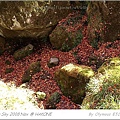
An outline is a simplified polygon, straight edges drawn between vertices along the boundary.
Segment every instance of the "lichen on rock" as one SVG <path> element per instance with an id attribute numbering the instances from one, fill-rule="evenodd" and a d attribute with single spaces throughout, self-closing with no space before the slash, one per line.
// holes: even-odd
<path id="1" fill-rule="evenodd" d="M 63 93 L 63 94 L 67 96 L 73 101 L 80 104 L 82 101 L 85 95 L 85 88 L 86 84 L 90 81 L 89 80 L 94 74 L 93 70 L 89 67 L 82 65 L 76 65 L 71 63 L 69 64 L 64 66 L 55 73 L 55 79 L 57 83 L 61 89 L 61 90 Z"/>
<path id="2" fill-rule="evenodd" d="M 29 66 L 27 70 L 25 70 L 25 71 L 22 78 L 22 83 L 29 82 L 31 80 L 32 76 L 38 72 L 40 72 L 41 68 L 40 61 L 35 61 L 37 62 L 32 62 Z"/>
<path id="3" fill-rule="evenodd" d="M 33 52 L 34 48 L 33 50 L 34 46 L 32 44 L 28 44 L 28 45 L 14 52 L 13 57 L 14 55 L 15 60 L 19 60 L 29 55 Z"/>

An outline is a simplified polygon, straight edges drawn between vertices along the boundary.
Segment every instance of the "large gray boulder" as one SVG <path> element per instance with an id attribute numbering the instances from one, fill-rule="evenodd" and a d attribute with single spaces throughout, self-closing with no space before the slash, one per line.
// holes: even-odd
<path id="1" fill-rule="evenodd" d="M 15 60 L 19 60 L 29 55 L 33 52 L 34 48 L 33 50 L 34 46 L 31 44 L 29 44 L 23 48 L 20 49 L 14 52 L 13 56 Z"/>
<path id="2" fill-rule="evenodd" d="M 32 62 L 29 66 L 25 71 L 22 78 L 22 83 L 24 83 L 29 82 L 32 78 L 32 76 L 38 72 L 40 72 L 41 68 L 40 61 L 35 61 L 37 62 Z"/>
<path id="3" fill-rule="evenodd" d="M 39 1 L 16 1 L 18 2 L 12 1 L 1 1 L 0 4 L 0 35 L 8 38 L 21 37 L 30 37 L 34 38 L 38 37 L 42 38 L 50 34 L 53 29 L 54 29 L 58 22 L 59 21 L 63 18 L 65 18 L 72 10 L 70 6 L 70 2 L 66 1 L 56 1 L 52 2 L 46 1 L 43 2 Z"/>

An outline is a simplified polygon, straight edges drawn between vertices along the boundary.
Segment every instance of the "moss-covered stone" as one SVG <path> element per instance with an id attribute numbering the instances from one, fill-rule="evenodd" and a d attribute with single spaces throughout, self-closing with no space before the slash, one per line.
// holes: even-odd
<path id="1" fill-rule="evenodd" d="M 47 95 L 43 92 L 38 92 L 40 91 L 36 92 L 37 98 L 40 100 L 44 100 L 46 96 Z"/>
<path id="2" fill-rule="evenodd" d="M 15 60 L 19 60 L 29 55 L 33 52 L 33 47 L 34 49 L 33 45 L 29 44 L 27 46 L 16 51 L 15 52 L 13 56 L 14 56 Z"/>
<path id="3" fill-rule="evenodd" d="M 109 42 L 107 41 L 111 42 L 115 40 L 117 40 L 118 37 L 120 33 L 119 29 L 120 27 L 119 21 L 120 19 L 119 10 L 120 12 L 120 2 L 114 1 L 115 2 L 110 1 L 106 2 L 98 1 L 90 1 L 87 9 L 88 19 L 88 33 L 89 39 L 93 47 L 98 48 L 98 44 L 99 40 L 101 42 Z M 115 28 L 117 29 L 114 29 Z"/>
<path id="4" fill-rule="evenodd" d="M 82 24 L 81 18 L 82 20 L 82 16 L 80 12 L 76 12 L 75 14 L 74 12 L 72 16 L 68 15 L 63 21 L 63 22 L 61 21 L 52 32 L 49 36 L 50 37 L 50 41 L 53 47 L 62 51 L 66 51 L 65 52 L 70 50 L 78 45 L 81 41 L 83 37 L 82 32 L 83 27 L 81 25 L 79 28 L 80 20 Z"/>
<path id="5" fill-rule="evenodd" d="M 25 72 L 22 78 L 22 83 L 29 82 L 34 74 L 38 72 L 40 72 L 40 62 L 38 61 L 36 62 L 31 63 L 27 70 Z"/>
<path id="6" fill-rule="evenodd" d="M 120 59 L 119 57 L 115 57 L 115 58 L 108 59 L 107 61 L 103 63 L 103 64 L 98 70 L 98 74 L 94 77 L 90 79 L 89 83 L 88 83 L 86 88 L 87 88 L 86 96 L 82 103 L 82 109 L 120 109 Z"/>
<path id="7" fill-rule="evenodd" d="M 10 73 L 14 71 L 14 68 L 6 68 L 5 73 L 6 74 Z"/>
<path id="8" fill-rule="evenodd" d="M 120 57 L 116 57 L 114 58 L 108 59 L 107 61 L 103 63 L 103 64 L 98 70 L 99 73 L 102 73 L 106 78 L 108 76 L 109 79 L 109 76 L 115 78 L 113 77 L 118 78 L 116 77 L 120 78 L 119 69 L 120 71 Z"/>
<path id="9" fill-rule="evenodd" d="M 58 104 L 59 103 L 61 98 L 61 94 L 57 92 L 54 92 L 50 97 L 47 102 L 47 106 L 46 107 L 50 109 L 55 109 L 56 108 L 56 104 Z"/>
<path id="10" fill-rule="evenodd" d="M 72 101 L 73 101 L 80 104 L 82 101 L 85 95 L 85 89 L 86 85 L 89 81 L 89 80 L 94 74 L 93 70 L 89 67 L 82 65 L 75 65 L 70 63 L 70 64 L 67 65 L 62 67 L 62 68 L 55 72 L 55 79 L 60 88 L 64 95 L 70 97 Z"/>
<path id="11" fill-rule="evenodd" d="M 12 63 L 8 60 L 6 60 L 5 63 L 6 65 L 10 65 Z"/>

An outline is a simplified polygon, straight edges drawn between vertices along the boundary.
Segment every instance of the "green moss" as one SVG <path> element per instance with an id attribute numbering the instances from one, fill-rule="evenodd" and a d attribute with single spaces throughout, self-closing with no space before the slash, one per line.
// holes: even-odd
<path id="1" fill-rule="evenodd" d="M 74 42 L 74 46 L 72 47 L 76 47 L 81 41 L 83 37 L 82 32 L 83 31 L 79 31 L 76 33 L 76 37 Z"/>
<path id="2" fill-rule="evenodd" d="M 44 100 L 46 96 L 47 95 L 43 92 L 38 92 L 40 91 L 36 92 L 37 98 L 40 100 Z"/>
<path id="3" fill-rule="evenodd" d="M 55 109 L 56 108 L 56 104 L 58 104 L 59 103 L 61 98 L 61 94 L 57 92 L 54 92 L 50 97 L 47 102 L 47 107 L 50 109 Z"/>
<path id="4" fill-rule="evenodd" d="M 10 65 L 12 63 L 8 60 L 6 60 L 5 63 L 6 65 Z"/>
<path id="5" fill-rule="evenodd" d="M 40 62 L 38 61 L 36 62 L 31 63 L 27 70 L 25 72 L 23 76 L 22 81 L 23 83 L 28 82 L 31 80 L 32 76 L 38 72 L 40 72 Z"/>
<path id="6" fill-rule="evenodd" d="M 33 52 L 33 46 L 30 44 L 28 45 L 27 46 L 16 51 L 15 52 L 13 56 L 14 56 L 15 60 L 19 60 L 29 55 Z"/>
<path id="7" fill-rule="evenodd" d="M 86 66 L 82 65 L 75 65 L 71 63 L 67 65 L 62 67 L 62 68 L 55 73 L 55 79 L 57 83 L 64 95 L 70 97 L 72 101 L 75 101 L 73 102 L 81 104 L 81 100 L 82 102 L 84 95 L 85 97 L 85 87 L 91 77 L 94 76 L 94 73 L 92 69 Z"/>
<path id="8" fill-rule="evenodd" d="M 14 68 L 6 68 L 5 73 L 6 74 L 10 73 L 14 71 Z"/>
<path id="9" fill-rule="evenodd" d="M 114 58 L 112 58 L 107 60 L 98 70 L 98 74 L 94 77 L 90 79 L 89 83 L 88 83 L 86 88 L 87 92 L 86 94 L 87 94 L 81 106 L 82 106 L 82 109 L 120 109 L 120 77 L 120 58 L 118 57 Z"/>

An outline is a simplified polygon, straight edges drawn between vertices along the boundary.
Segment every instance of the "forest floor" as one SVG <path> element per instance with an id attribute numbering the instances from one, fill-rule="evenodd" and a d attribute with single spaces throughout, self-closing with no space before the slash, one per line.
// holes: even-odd
<path id="1" fill-rule="evenodd" d="M 87 26 L 85 26 L 83 32 L 83 38 L 80 44 L 79 45 L 68 52 L 64 52 L 57 50 L 53 49 L 49 42 L 47 43 L 42 43 L 37 46 L 34 52 L 30 55 L 22 59 L 23 60 L 15 61 L 15 60 L 12 55 L 6 52 L 2 55 L 0 57 L 0 78 L 1 78 L 6 82 L 14 81 L 17 86 L 21 85 L 22 83 L 22 77 L 24 73 L 24 71 L 28 68 L 29 64 L 35 61 L 39 60 L 41 64 L 41 70 L 40 72 L 33 75 L 32 79 L 28 84 L 29 88 L 37 92 L 37 91 L 41 91 L 46 93 L 47 97 L 46 98 L 43 102 L 44 106 L 46 106 L 46 102 L 50 95 L 55 92 L 59 92 L 62 93 L 60 89 L 54 79 L 54 74 L 56 70 L 69 63 L 83 64 L 89 66 L 96 72 L 97 70 L 104 61 L 109 58 L 114 57 L 120 56 L 120 40 L 117 40 L 113 42 L 109 42 L 98 45 L 99 46 L 98 49 L 93 48 L 90 44 L 87 37 Z M 63 95 L 61 97 L 61 101 L 56 105 L 56 109 L 79 109 L 80 107 L 80 105 L 76 104 L 73 102 L 68 98 Z M 51 68 L 49 68 L 47 64 L 50 58 L 54 56 L 58 58 L 59 58 L 59 65 Z M 14 68 L 14 71 L 10 73 L 6 74 L 5 72 L 6 68 Z M 8 60 L 12 63 L 9 65 L 7 65 L 6 62 Z"/>

